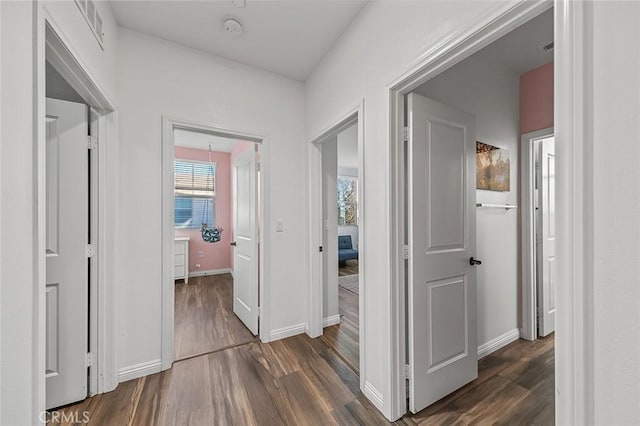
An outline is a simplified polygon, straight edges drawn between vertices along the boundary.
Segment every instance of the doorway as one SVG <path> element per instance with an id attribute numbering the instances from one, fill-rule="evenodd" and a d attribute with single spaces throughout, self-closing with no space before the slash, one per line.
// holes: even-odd
<path id="1" fill-rule="evenodd" d="M 174 162 L 174 194 L 175 198 L 174 221 L 175 234 L 174 238 L 175 322 L 174 328 L 175 360 L 181 360 L 254 341 L 258 330 L 253 325 L 251 312 L 243 318 L 245 307 L 257 304 L 258 285 L 242 287 L 236 283 L 257 283 L 257 261 L 251 262 L 257 255 L 239 257 L 250 264 L 240 272 L 236 261 L 238 226 L 238 217 L 256 218 L 256 203 L 238 205 L 238 199 L 250 199 L 250 194 L 238 193 L 237 176 L 238 165 L 248 154 L 252 159 L 259 156 L 259 145 L 251 142 L 220 137 L 204 133 L 176 128 L 174 132 L 175 151 Z M 245 270 L 255 275 L 250 277 L 242 277 Z M 258 179 L 257 171 L 253 171 L 254 181 Z M 254 301 L 244 301 L 253 294 Z M 243 297 L 236 293 L 247 293 Z M 253 199 L 257 196 L 254 189 Z"/>
<path id="2" fill-rule="evenodd" d="M 557 279 L 555 260 L 555 140 L 553 127 L 529 133 L 523 135 L 521 148 L 523 173 L 521 182 L 522 198 L 522 209 L 521 213 L 522 235 L 522 338 L 533 341 L 539 337 L 546 337 L 555 331 L 555 316 L 556 302 L 555 298 Z"/>
<path id="3" fill-rule="evenodd" d="M 163 288 L 163 368 L 169 368 L 174 360 L 178 361 L 255 341 L 259 331 L 259 313 L 263 291 L 261 256 L 262 181 L 260 167 L 262 139 L 210 127 L 165 120 L 164 147 L 163 226 L 165 235 L 163 248 L 166 274 L 169 278 Z"/>
<path id="4" fill-rule="evenodd" d="M 359 372 L 359 295 L 361 282 L 359 278 L 360 260 L 360 215 L 363 209 L 359 198 L 358 141 L 358 121 L 318 142 L 322 157 L 322 169 L 323 283 L 323 341 L 327 344 L 357 373 Z"/>
<path id="5" fill-rule="evenodd" d="M 311 315 L 309 321 L 309 334 L 313 337 L 322 336 L 323 341 L 360 377 L 360 390 L 367 392 L 363 376 L 364 360 L 366 355 L 364 322 L 365 278 L 365 229 L 364 146 L 362 117 L 364 105 L 361 104 L 311 141 L 310 160 L 311 248 Z"/>
<path id="6" fill-rule="evenodd" d="M 38 210 L 42 226 L 40 249 L 44 258 L 42 290 L 44 327 L 41 342 L 46 387 L 45 394 L 47 409 L 81 400 L 88 396 L 113 390 L 118 382 L 115 372 L 114 288 L 107 283 L 113 282 L 113 231 L 109 219 L 115 216 L 115 194 L 106 184 L 117 176 L 106 158 L 113 155 L 116 145 L 114 141 L 115 130 L 114 109 L 109 100 L 95 84 L 90 74 L 77 61 L 59 36 L 54 24 L 45 19 L 46 53 L 40 58 L 45 77 L 43 89 L 40 93 L 44 110 L 43 137 L 39 139 L 38 156 L 41 160 L 39 170 Z"/>
<path id="7" fill-rule="evenodd" d="M 394 271 L 404 284 L 395 296 L 402 307 L 398 312 L 399 340 L 398 361 L 404 368 L 396 374 L 409 380 L 399 380 L 396 388 L 401 398 L 397 402 L 400 411 L 408 399 L 411 412 L 416 413 L 443 398 L 455 398 L 456 390 L 469 383 L 464 389 L 477 387 L 480 359 L 491 355 L 520 338 L 521 308 L 519 281 L 519 244 L 518 203 L 520 126 L 519 82 L 521 76 L 553 61 L 553 10 L 541 6 L 514 25 L 504 27 L 500 38 L 484 41 L 480 47 L 467 47 L 466 54 L 435 63 L 398 84 L 391 94 L 398 114 L 393 116 L 404 140 L 396 152 L 395 169 L 399 184 L 395 198 L 399 257 Z M 551 397 L 544 411 L 554 413 L 553 387 L 546 388 Z M 550 104 L 553 111 L 553 96 L 551 92 Z"/>

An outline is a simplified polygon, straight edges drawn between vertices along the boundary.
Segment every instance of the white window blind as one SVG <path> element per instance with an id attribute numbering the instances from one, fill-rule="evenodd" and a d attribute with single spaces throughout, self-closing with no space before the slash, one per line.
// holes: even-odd
<path id="1" fill-rule="evenodd" d="M 208 227 L 214 227 L 215 195 L 215 164 L 181 160 L 175 160 L 174 165 L 175 226 L 182 228 L 199 228 L 203 223 Z"/>

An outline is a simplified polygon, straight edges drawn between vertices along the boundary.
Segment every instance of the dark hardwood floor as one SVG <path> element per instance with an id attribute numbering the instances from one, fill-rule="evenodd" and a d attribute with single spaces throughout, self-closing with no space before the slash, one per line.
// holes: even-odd
<path id="1" fill-rule="evenodd" d="M 358 295 L 340 287 L 340 308 L 344 315 L 340 325 L 326 328 L 323 337 L 316 339 L 301 335 L 265 344 L 245 335 L 248 341 L 227 348 L 177 361 L 171 370 L 122 383 L 112 392 L 95 396 L 78 403 L 59 409 L 60 419 L 71 418 L 83 419 L 86 412 L 92 425 L 251 425 L 368 425 L 389 424 L 386 420 L 359 391 L 358 362 Z M 396 425 L 554 425 L 554 335 L 534 342 L 520 340 L 479 360 L 479 378 L 417 414 L 410 414 L 397 421 Z M 229 304 L 218 298 L 230 298 L 230 277 L 219 276 L 203 279 L 191 288 L 176 287 L 176 300 L 180 291 L 184 306 L 194 305 L 196 312 L 206 307 L 198 305 L 204 300 L 211 300 L 217 310 L 225 310 L 221 320 L 224 324 L 215 324 L 212 330 L 191 336 L 198 339 L 209 339 L 216 329 L 228 326 L 233 315 Z"/>
<path id="2" fill-rule="evenodd" d="M 347 260 L 349 261 L 341 262 L 339 264 L 339 276 L 354 275 L 359 273 L 359 271 L 358 260 Z"/>
<path id="3" fill-rule="evenodd" d="M 175 359 L 177 360 L 218 350 L 228 347 L 255 341 L 256 339 L 233 312 L 233 277 L 229 274 L 200 277 L 192 277 L 186 285 L 182 280 L 175 283 L 175 312 L 174 333 Z"/>
<path id="4" fill-rule="evenodd" d="M 86 410 L 92 425 L 220 425 L 227 424 L 250 425 L 352 425 L 375 425 L 388 423 L 360 392 L 358 375 L 320 339 L 311 339 L 304 334 L 267 344 L 255 342 L 176 362 L 171 370 L 119 384 L 115 391 L 90 398 L 60 410 L 69 418 L 75 412 L 80 419 Z M 551 425 L 554 420 L 553 336 L 533 342 L 520 340 L 480 360 L 478 379 L 417 414 L 405 416 L 394 424 L 400 425 L 466 425 L 470 424 Z"/>
<path id="5" fill-rule="evenodd" d="M 359 295 L 339 285 L 339 312 L 341 316 L 341 320 L 340 324 L 324 328 L 322 339 L 329 346 L 359 375 Z"/>

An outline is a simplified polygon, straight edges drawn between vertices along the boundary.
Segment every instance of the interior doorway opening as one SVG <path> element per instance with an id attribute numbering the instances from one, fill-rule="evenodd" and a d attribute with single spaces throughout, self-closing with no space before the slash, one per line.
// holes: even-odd
<path id="1" fill-rule="evenodd" d="M 261 169 L 262 138 L 255 136 L 202 125 L 180 122 L 163 118 L 163 283 L 162 370 L 170 368 L 175 360 L 182 360 L 255 341 L 261 330 L 258 319 L 266 312 L 260 312 L 265 292 L 263 264 L 260 260 L 264 256 L 261 226 L 263 215 L 263 181 Z"/>
<path id="2" fill-rule="evenodd" d="M 407 135 L 396 151 L 395 174 L 400 184 L 395 195 L 399 259 L 394 271 L 405 284 L 395 296 L 402 307 L 397 318 L 402 335 L 399 340 L 397 383 L 398 411 L 408 410 L 436 420 L 449 411 L 450 404 L 459 404 L 462 396 L 479 395 L 466 411 L 482 412 L 491 389 L 483 389 L 487 366 L 504 362 L 507 351 L 528 353 L 547 367 L 535 373 L 538 378 L 535 397 L 546 401 L 532 416 L 552 422 L 555 412 L 554 397 L 553 336 L 534 344 L 520 340 L 524 306 L 520 284 L 520 235 L 518 210 L 521 199 L 518 184 L 523 172 L 520 148 L 521 135 L 525 133 L 523 116 L 533 111 L 553 119 L 553 9 L 541 6 L 515 18 L 519 23 L 502 27 L 501 37 L 485 42 L 483 47 L 469 47 L 454 60 L 443 55 L 421 73 L 415 73 L 392 89 L 399 135 Z M 523 105 L 528 95 L 522 85 L 531 73 L 552 77 L 536 92 L 550 95 Z M 508 378 L 522 385 L 522 379 L 536 362 L 522 366 L 510 366 L 519 373 Z M 526 407 L 516 405 L 507 413 L 516 419 Z M 548 128 L 553 122 L 537 128 Z"/>
<path id="3" fill-rule="evenodd" d="M 259 232 L 258 200 L 259 170 L 255 165 L 259 164 L 260 144 L 183 129 L 175 129 L 174 134 L 174 254 L 175 306 L 174 341 L 175 359 L 180 360 L 255 341 L 258 333 L 257 308 L 259 289 L 257 236 Z M 243 240 L 239 249 L 237 240 Z M 247 249 L 253 252 L 247 256 Z"/>
<path id="4" fill-rule="evenodd" d="M 41 316 L 45 325 L 39 336 L 45 388 L 45 407 L 49 409 L 114 389 L 117 383 L 113 326 L 114 291 L 111 285 L 113 272 L 113 231 L 110 220 L 115 215 L 114 196 L 107 183 L 113 176 L 113 167 L 106 160 L 116 149 L 113 138 L 115 134 L 114 107 L 60 37 L 54 24 L 45 18 L 43 44 L 39 63 L 45 78 L 38 93 L 43 112 L 42 135 L 38 140 L 38 216 L 41 223 L 38 248 L 42 256 Z"/>
<path id="5" fill-rule="evenodd" d="M 366 218 L 365 211 L 363 115 L 364 104 L 363 102 L 310 142 L 310 209 L 311 213 L 310 242 L 310 252 L 311 270 L 309 334 L 312 338 L 322 336 L 323 341 L 360 377 L 360 390 L 366 393 L 364 374 L 366 352 L 365 311 L 366 290 L 365 281 L 366 261 L 365 240 Z"/>

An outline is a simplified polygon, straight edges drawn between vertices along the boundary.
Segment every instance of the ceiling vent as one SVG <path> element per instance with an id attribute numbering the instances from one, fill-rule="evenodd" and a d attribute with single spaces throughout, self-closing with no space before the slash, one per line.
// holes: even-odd
<path id="1" fill-rule="evenodd" d="M 546 52 L 550 51 L 554 49 L 554 43 L 553 41 L 549 43 L 542 46 L 541 47 L 542 51 Z"/>

